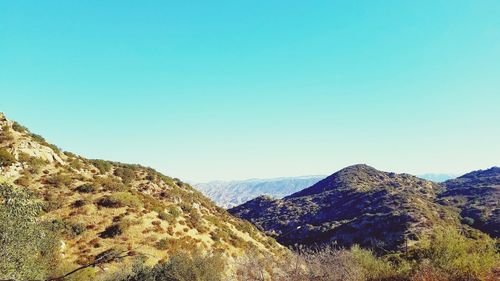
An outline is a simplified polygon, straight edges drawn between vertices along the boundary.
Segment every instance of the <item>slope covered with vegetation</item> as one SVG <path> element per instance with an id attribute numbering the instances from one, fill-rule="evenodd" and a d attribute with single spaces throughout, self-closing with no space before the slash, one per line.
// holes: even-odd
<path id="1" fill-rule="evenodd" d="M 355 165 L 341 170 L 310 187 L 279 200 L 275 200 L 267 197 L 260 197 L 228 211 L 251 221 L 264 230 L 277 237 L 278 241 L 286 245 L 302 244 L 307 245 L 329 243 L 334 241 L 340 245 L 349 247 L 355 244 L 376 249 L 378 251 L 390 251 L 413 245 L 417 238 L 428 232 L 436 225 L 458 225 L 458 218 L 455 213 L 433 201 L 442 189 L 439 185 L 407 174 L 398 174 L 382 172 L 366 165 Z"/>
<path id="2" fill-rule="evenodd" d="M 500 238 L 500 167 L 493 167 L 489 169 L 471 172 L 455 179 L 444 182 L 445 191 L 439 195 L 440 203 L 444 205 L 456 207 L 462 218 L 462 222 L 489 234 L 493 237 Z"/>
<path id="3" fill-rule="evenodd" d="M 12 246 L 1 248 L 0 279 L 16 278 L 15 272 L 21 262 L 14 254 L 17 245 L 7 243 L 13 241 L 20 244 L 27 243 L 24 254 L 32 252 L 48 261 L 53 259 L 46 256 L 49 251 L 41 249 L 42 245 L 29 245 L 29 241 L 38 241 L 35 236 L 41 237 L 40 244 L 53 235 L 57 241 L 54 253 L 57 266 L 47 266 L 48 271 L 36 270 L 23 278 L 36 278 L 57 275 L 92 263 L 113 251 L 128 255 L 120 261 L 107 264 L 106 268 L 90 267 L 85 270 L 98 275 L 104 272 L 122 271 L 139 258 L 146 265 L 153 265 L 181 252 L 221 253 L 225 258 L 232 259 L 250 249 L 261 255 L 279 256 L 285 252 L 284 248 L 260 232 L 252 225 L 227 213 L 190 186 L 180 180 L 163 175 L 150 168 L 108 161 L 87 159 L 68 152 L 64 152 L 47 142 L 40 136 L 33 134 L 19 124 L 9 120 L 0 113 L 0 180 L 2 184 L 1 200 L 3 209 L 0 232 L 4 243 Z M 27 201 L 18 204 L 11 200 L 12 194 L 18 194 Z M 12 215 L 12 203 L 23 207 Z M 21 229 L 14 229 L 12 225 L 23 225 Z M 25 206 L 35 206 L 27 213 Z M 40 264 L 36 258 L 31 264 Z M 29 268 L 31 263 L 22 263 Z M 44 235 L 46 229 L 50 235 Z M 40 251 L 31 251 L 33 247 Z"/>

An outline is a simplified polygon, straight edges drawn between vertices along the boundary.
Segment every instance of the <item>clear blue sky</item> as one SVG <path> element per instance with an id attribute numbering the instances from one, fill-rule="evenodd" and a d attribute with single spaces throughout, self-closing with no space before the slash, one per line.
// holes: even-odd
<path id="1" fill-rule="evenodd" d="M 353 163 L 366 163 L 383 170 L 414 173 L 437 172 L 459 173 L 500 164 L 500 1 L 332 1 L 16 1 L 2 0 L 0 4 L 0 110 L 64 149 L 89 157 L 145 164 L 177 178 L 196 181 L 319 174 L 328 174 Z"/>

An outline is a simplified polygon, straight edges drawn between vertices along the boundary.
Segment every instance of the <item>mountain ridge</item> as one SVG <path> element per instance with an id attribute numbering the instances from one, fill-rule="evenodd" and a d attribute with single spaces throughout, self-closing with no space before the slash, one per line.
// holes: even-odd
<path id="1" fill-rule="evenodd" d="M 68 267 L 73 267 L 93 262 L 100 254 L 113 249 L 127 250 L 139 255 L 146 257 L 146 263 L 152 265 L 180 251 L 195 251 L 199 250 L 223 252 L 229 258 L 249 249 L 254 249 L 259 253 L 279 256 L 287 251 L 271 238 L 264 235 L 249 223 L 232 216 L 189 185 L 175 178 L 168 177 L 150 168 L 134 164 L 127 164 L 96 159 L 87 159 L 70 152 L 64 152 L 16 122 L 6 118 L 4 114 L 0 112 L 0 182 L 18 189 L 27 190 L 41 198 L 44 213 L 42 219 L 60 234 L 62 246 L 60 250 Z M 123 264 L 110 264 L 111 270 L 122 270 Z"/>
<path id="2" fill-rule="evenodd" d="M 335 242 L 342 246 L 348 247 L 355 244 L 380 250 L 399 250 L 406 245 L 415 245 L 421 236 L 431 232 L 434 227 L 440 225 L 450 225 L 456 227 L 462 227 L 459 221 L 459 215 L 446 206 L 437 203 L 438 194 L 444 191 L 444 186 L 407 174 L 383 172 L 364 164 L 357 164 L 340 170 L 310 187 L 280 199 L 273 199 L 269 197 L 260 197 L 228 210 L 233 214 L 251 221 L 261 229 L 274 236 L 281 243 L 288 245 L 300 244 L 311 245 Z"/>

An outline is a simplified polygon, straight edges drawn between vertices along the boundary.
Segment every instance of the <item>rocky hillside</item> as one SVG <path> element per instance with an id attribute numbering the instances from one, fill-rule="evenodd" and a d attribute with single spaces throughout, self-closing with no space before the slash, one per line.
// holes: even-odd
<path id="1" fill-rule="evenodd" d="M 429 232 L 436 225 L 458 225 L 458 215 L 448 208 L 435 203 L 436 198 L 443 188 L 437 184 L 411 175 L 382 172 L 366 165 L 355 165 L 341 170 L 310 187 L 281 199 L 274 199 L 265 196 L 259 197 L 244 204 L 229 210 L 232 214 L 251 221 L 260 228 L 277 237 L 278 241 L 286 245 L 301 244 L 308 245 L 335 242 L 342 246 L 350 246 L 354 244 L 372 248 L 382 252 L 401 249 L 407 245 L 411 246 L 423 235 Z"/>
<path id="2" fill-rule="evenodd" d="M 444 182 L 445 191 L 439 195 L 440 203 L 457 208 L 462 218 L 462 222 L 487 233 L 496 238 L 500 237 L 500 167 L 493 167 L 489 169 L 471 172 L 455 179 Z"/>
<path id="3" fill-rule="evenodd" d="M 2 184 L 32 191 L 43 200 L 43 220 L 50 222 L 52 228 L 61 233 L 61 253 L 70 268 L 92 262 L 98 255 L 111 249 L 125 250 L 134 255 L 140 255 L 146 258 L 146 264 L 154 264 L 180 250 L 187 251 L 203 250 L 204 252 L 217 251 L 227 256 L 236 256 L 246 249 L 252 249 L 266 255 L 277 255 L 284 249 L 272 239 L 264 235 L 249 223 L 232 216 L 187 184 L 180 180 L 163 175 L 150 168 L 140 166 L 100 160 L 87 159 L 69 152 L 63 152 L 55 146 L 48 143 L 40 136 L 31 133 L 24 127 L 0 114 L 0 180 Z M 123 269 L 123 265 L 114 265 L 115 269 Z M 112 266 L 106 270 L 113 270 Z"/>
<path id="4" fill-rule="evenodd" d="M 303 189 L 312 185 L 325 177 L 323 176 L 306 176 L 302 177 L 289 177 L 269 179 L 254 179 L 238 181 L 216 181 L 205 183 L 194 184 L 195 188 L 214 201 L 215 203 L 224 208 L 230 208 L 241 204 L 262 195 L 269 195 L 275 198 L 281 198 Z"/>

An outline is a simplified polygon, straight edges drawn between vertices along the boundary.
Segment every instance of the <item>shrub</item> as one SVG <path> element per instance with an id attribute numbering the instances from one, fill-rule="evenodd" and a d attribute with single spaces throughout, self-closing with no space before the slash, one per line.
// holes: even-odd
<path id="1" fill-rule="evenodd" d="M 35 197 L 23 190 L 3 185 L 0 188 L 0 279 L 13 280 L 42 280 L 48 277 L 48 271 L 56 265 L 57 261 L 59 244 L 57 235 L 48 228 L 43 222 L 39 222 L 37 219 L 41 213 L 41 205 Z"/>
<path id="2" fill-rule="evenodd" d="M 70 224 L 69 227 L 71 232 L 70 232 L 73 236 L 77 236 L 82 234 L 82 233 L 86 231 L 86 225 L 81 223 L 72 223 L 74 224 Z"/>
<path id="3" fill-rule="evenodd" d="M 72 205 L 72 207 L 77 208 L 84 206 L 88 203 L 86 200 L 80 199 L 75 201 L 74 201 Z"/>
<path id="4" fill-rule="evenodd" d="M 1 131 L 0 132 L 0 142 L 9 142 L 13 140 L 14 138 L 11 132 L 10 133 L 10 128 L 6 125 L 4 126 L 3 126 Z"/>
<path id="5" fill-rule="evenodd" d="M 104 190 L 111 191 L 124 191 L 126 190 L 126 186 L 121 182 L 115 179 L 108 177 L 97 177 L 95 181 L 95 185 L 101 185 Z"/>
<path id="6" fill-rule="evenodd" d="M 46 179 L 46 183 L 52 185 L 56 187 L 67 187 L 71 184 L 72 180 L 71 176 L 62 173 L 58 173 L 56 174 L 55 174 Z"/>
<path id="7" fill-rule="evenodd" d="M 123 229 L 121 228 L 119 224 L 113 224 L 105 229 L 104 231 L 99 234 L 99 237 L 104 238 L 112 238 L 116 236 L 120 235 L 123 233 Z"/>
<path id="8" fill-rule="evenodd" d="M 121 178 L 124 184 L 130 184 L 135 178 L 135 173 L 133 169 L 128 167 L 120 167 L 116 169 L 115 168 L 114 175 Z"/>
<path id="9" fill-rule="evenodd" d="M 168 249 L 169 243 L 168 244 L 168 239 L 164 238 L 162 239 L 160 239 L 156 244 L 156 248 L 160 250 L 164 250 Z"/>
<path id="10" fill-rule="evenodd" d="M 158 214 L 158 218 L 167 222 L 171 224 L 175 222 L 175 217 L 172 215 L 166 212 L 162 211 L 161 210 Z"/>
<path id="11" fill-rule="evenodd" d="M 110 171 L 112 167 L 112 164 L 108 161 L 96 159 L 92 160 L 90 160 L 91 164 L 95 166 L 99 171 L 102 175 L 103 174 Z"/>
<path id="12" fill-rule="evenodd" d="M 205 255 L 197 253 L 190 255 L 184 253 L 180 253 L 173 256 L 165 263 L 161 263 L 152 268 L 144 267 L 139 267 L 135 269 L 133 273 L 128 276 L 121 278 L 121 281 L 189 281 L 219 281 L 224 280 L 224 275 L 226 265 L 224 259 L 219 254 Z"/>
<path id="13" fill-rule="evenodd" d="M 62 200 L 52 193 L 48 194 L 47 194 L 44 199 L 46 201 L 42 204 L 42 208 L 44 212 L 50 212 L 58 209 L 62 207 L 64 201 Z"/>
<path id="14" fill-rule="evenodd" d="M 78 186 L 76 189 L 76 191 L 83 193 L 91 193 L 95 191 L 96 189 L 94 185 L 90 184 L 85 184 Z"/>
<path id="15" fill-rule="evenodd" d="M 12 126 L 12 129 L 20 133 L 23 133 L 28 132 L 28 129 L 25 127 L 21 125 L 17 122 L 14 122 Z"/>
<path id="16" fill-rule="evenodd" d="M 29 167 L 28 171 L 31 173 L 38 173 L 47 163 L 47 161 L 37 157 L 31 156 L 25 153 L 21 152 L 19 155 L 19 161 L 22 162 L 27 163 Z"/>
<path id="17" fill-rule="evenodd" d="M 427 269 L 434 268 L 436 272 L 443 272 L 452 280 L 483 280 L 497 268 L 500 266 L 500 257 L 496 250 L 495 241 L 486 236 L 476 240 L 467 238 L 459 233 L 456 229 L 450 228 L 444 228 L 440 229 L 436 229 L 431 237 L 422 241 L 422 248 L 417 250 L 419 260 L 428 260 Z"/>
<path id="18" fill-rule="evenodd" d="M 97 205 L 104 207 L 111 208 L 117 208 L 124 207 L 124 205 L 118 199 L 110 197 L 111 196 L 107 196 L 103 197 L 97 201 Z"/>
<path id="19" fill-rule="evenodd" d="M 32 139 L 42 145 L 50 147 L 54 152 L 59 153 L 60 153 L 60 149 L 56 146 L 47 142 L 42 136 L 35 134 L 31 134 Z"/>
<path id="20" fill-rule="evenodd" d="M 470 226 L 474 225 L 475 222 L 473 218 L 469 217 L 463 217 L 461 220 L 462 223 Z"/>
<path id="21" fill-rule="evenodd" d="M 27 175 L 23 175 L 14 181 L 15 184 L 25 187 L 28 187 L 30 185 L 31 181 L 31 177 Z"/>
<path id="22" fill-rule="evenodd" d="M 100 206 L 112 208 L 117 208 L 126 206 L 136 208 L 143 206 L 141 200 L 132 194 L 127 192 L 119 192 L 113 194 L 109 196 L 105 196 L 98 200 L 97 204 Z"/>
<path id="23" fill-rule="evenodd" d="M 15 163 L 16 162 L 16 158 L 7 150 L 4 148 L 0 148 L 0 166 L 5 166 L 3 167 L 9 166 Z"/>

